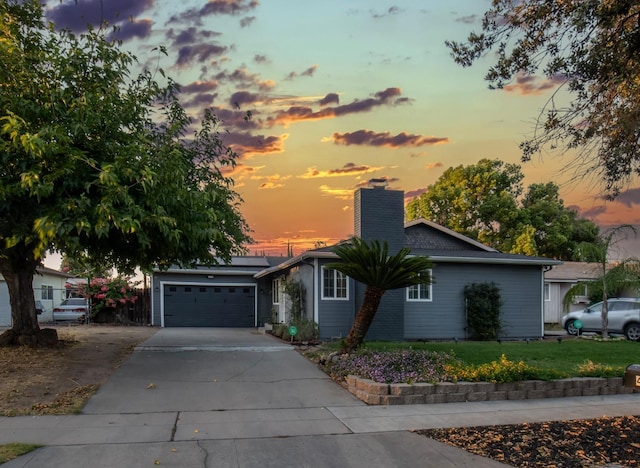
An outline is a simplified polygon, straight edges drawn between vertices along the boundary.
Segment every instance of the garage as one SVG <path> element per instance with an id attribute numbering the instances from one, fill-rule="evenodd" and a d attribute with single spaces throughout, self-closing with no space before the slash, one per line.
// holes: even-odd
<path id="1" fill-rule="evenodd" d="M 163 284 L 163 307 L 164 315 L 163 326 L 168 327 L 254 327 L 256 322 L 256 288 L 254 284 L 223 284 L 217 285 L 177 284 Z"/>

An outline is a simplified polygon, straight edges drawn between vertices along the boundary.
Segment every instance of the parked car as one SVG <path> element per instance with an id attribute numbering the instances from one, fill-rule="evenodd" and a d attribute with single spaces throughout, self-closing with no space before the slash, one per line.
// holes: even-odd
<path id="1" fill-rule="evenodd" d="M 621 333 L 625 335 L 627 339 L 635 341 L 640 341 L 640 299 L 628 298 L 612 298 L 607 301 L 608 307 L 608 326 L 607 328 L 610 333 Z M 601 332 L 602 328 L 602 310 L 603 302 L 598 302 L 581 311 L 577 311 L 571 312 L 564 316 L 562 322 L 563 326 L 569 335 L 576 335 L 583 332 Z M 576 320 L 580 320 L 582 324 L 582 328 L 576 327 Z"/>
<path id="2" fill-rule="evenodd" d="M 59 305 L 53 308 L 53 320 L 77 320 L 88 314 L 89 308 L 87 299 L 83 298 L 68 298 Z"/>

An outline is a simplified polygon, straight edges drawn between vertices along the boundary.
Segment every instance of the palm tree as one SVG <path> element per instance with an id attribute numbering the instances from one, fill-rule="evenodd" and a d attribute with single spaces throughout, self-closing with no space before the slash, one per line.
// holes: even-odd
<path id="1" fill-rule="evenodd" d="M 611 269 L 607 260 L 616 245 L 631 233 L 635 236 L 637 232 L 633 225 L 620 225 L 599 235 L 594 243 L 580 243 L 579 252 L 587 261 L 598 264 L 599 277 L 590 282 L 581 282 L 571 288 L 565 295 L 563 303 L 566 310 L 573 301 L 574 297 L 584 290 L 585 285 L 592 291 L 597 291 L 598 299 L 602 300 L 602 339 L 608 339 L 608 299 L 612 293 L 615 295 L 626 287 L 637 287 L 638 281 L 638 268 L 637 259 L 627 259 Z"/>
<path id="2" fill-rule="evenodd" d="M 333 250 L 343 262 L 328 263 L 325 268 L 334 269 L 366 285 L 363 303 L 357 313 L 349 333 L 340 351 L 342 353 L 351 353 L 362 343 L 378 309 L 383 294 L 388 290 L 398 289 L 420 284 L 430 284 L 432 279 L 429 270 L 432 266 L 431 261 L 426 257 L 415 256 L 410 258 L 410 248 L 402 248 L 396 255 L 389 255 L 387 243 L 374 240 L 369 243 L 357 237 L 353 237 L 347 242 L 337 245 Z"/>

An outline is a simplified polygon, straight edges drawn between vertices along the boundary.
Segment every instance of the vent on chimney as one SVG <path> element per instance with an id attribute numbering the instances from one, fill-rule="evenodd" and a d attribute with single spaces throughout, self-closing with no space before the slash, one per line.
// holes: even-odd
<path id="1" fill-rule="evenodd" d="M 368 181 L 368 187 L 373 188 L 380 189 L 384 189 L 388 186 L 388 182 L 387 179 L 381 178 L 373 178 Z"/>

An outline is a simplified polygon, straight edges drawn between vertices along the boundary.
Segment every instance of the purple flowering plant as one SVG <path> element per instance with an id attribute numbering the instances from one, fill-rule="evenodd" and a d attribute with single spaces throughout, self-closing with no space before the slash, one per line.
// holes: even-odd
<path id="1" fill-rule="evenodd" d="M 328 372 L 335 377 L 342 379 L 348 375 L 354 375 L 380 383 L 411 383 L 424 382 L 433 383 L 451 380 L 447 377 L 447 365 L 456 359 L 451 355 L 446 353 L 423 350 L 408 350 L 401 350 L 377 352 L 365 350 L 355 354 L 346 354 L 341 356 L 336 360 L 328 364 Z"/>

